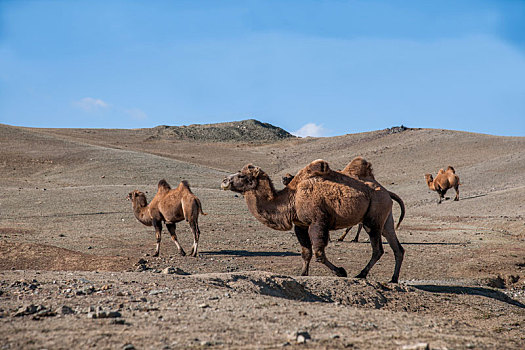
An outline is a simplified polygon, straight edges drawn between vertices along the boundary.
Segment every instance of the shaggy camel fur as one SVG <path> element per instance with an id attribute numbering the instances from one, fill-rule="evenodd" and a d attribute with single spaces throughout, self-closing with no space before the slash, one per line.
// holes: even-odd
<path id="1" fill-rule="evenodd" d="M 289 173 L 282 177 L 282 181 L 283 185 L 287 186 L 294 178 L 295 176 Z M 358 242 L 358 237 L 363 226 L 360 222 L 360 224 L 358 224 L 358 230 L 355 237 L 351 242 Z M 343 241 L 346 236 L 352 228 L 353 227 L 348 227 L 345 231 L 338 239 L 338 241 Z"/>
<path id="2" fill-rule="evenodd" d="M 198 218 L 199 214 L 207 215 L 202 210 L 201 201 L 192 193 L 187 181 L 182 181 L 176 189 L 171 189 L 170 185 L 164 180 L 160 180 L 158 184 L 158 190 L 151 202 L 147 204 L 146 196 L 142 192 L 135 190 L 127 196 L 131 200 L 135 216 L 140 222 L 147 226 L 154 226 L 156 234 L 156 248 L 153 256 L 159 256 L 160 248 L 162 225 L 164 221 L 172 239 L 181 255 L 187 255 L 177 240 L 176 229 L 176 223 L 185 220 L 188 222 L 193 234 L 194 241 L 190 255 L 196 257 L 197 255 L 200 232 L 198 224 Z"/>
<path id="3" fill-rule="evenodd" d="M 348 276 L 344 268 L 335 266 L 326 258 L 325 251 L 329 238 L 329 231 L 349 227 L 362 222 L 370 229 L 369 235 L 373 251 L 371 259 L 365 267 L 356 277 L 365 278 L 384 252 L 381 242 L 381 233 L 386 237 L 395 254 L 396 264 L 392 280 L 397 283 L 403 255 L 403 250 L 395 234 L 393 220 L 391 215 L 392 201 L 388 192 L 378 186 L 373 185 L 331 170 L 324 160 L 316 160 L 300 171 L 306 174 L 304 181 L 298 181 L 297 176 L 284 190 L 276 191 L 270 178 L 261 168 L 248 164 L 240 171 L 225 178 L 220 186 L 225 190 L 230 190 L 243 194 L 250 212 L 262 223 L 271 228 L 284 231 L 289 230 L 293 227 L 302 249 L 303 264 L 301 274 L 308 275 L 309 267 L 312 256 L 325 265 L 338 276 Z"/>
<path id="4" fill-rule="evenodd" d="M 346 175 L 353 177 L 366 182 L 371 182 L 380 187 L 385 188 L 375 180 L 371 163 L 361 157 L 356 157 L 340 172 Z M 400 204 L 401 212 L 396 229 L 398 228 L 404 217 L 405 213 L 405 208 L 404 203 L 400 197 L 396 194 L 387 190 L 391 198 Z M 286 187 L 296 177 L 288 173 L 281 180 Z M 363 227 L 363 226 L 360 222 L 355 238 L 350 242 L 358 242 L 359 235 Z M 348 234 L 352 227 L 349 227 L 338 239 L 338 241 L 343 241 L 347 234 Z M 304 171 L 300 171 L 297 176 L 299 176 L 304 180 L 308 175 Z"/>
<path id="5" fill-rule="evenodd" d="M 432 174 L 425 174 L 425 179 L 429 189 L 437 192 L 439 197 L 438 204 L 440 204 L 446 193 L 448 189 L 453 188 L 455 189 L 456 195 L 454 200 L 459 202 L 459 187 L 460 183 L 458 175 L 455 174 L 455 170 L 452 166 L 448 166 L 447 170 L 440 169 L 435 179 L 434 180 Z"/>

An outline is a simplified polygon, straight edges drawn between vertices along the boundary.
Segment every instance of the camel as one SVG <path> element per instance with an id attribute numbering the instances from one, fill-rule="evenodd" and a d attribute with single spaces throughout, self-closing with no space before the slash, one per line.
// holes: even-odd
<path id="1" fill-rule="evenodd" d="M 455 189 L 456 195 L 454 201 L 459 201 L 459 187 L 460 183 L 458 174 L 456 176 L 455 170 L 452 166 L 448 166 L 447 170 L 440 169 L 435 179 L 434 180 L 432 174 L 425 174 L 425 179 L 428 186 L 430 190 L 437 192 L 439 197 L 438 204 L 441 204 L 442 200 L 444 197 L 448 189 L 453 188 Z"/>
<path id="2" fill-rule="evenodd" d="M 360 156 L 356 157 L 340 172 L 345 175 L 357 178 L 360 180 L 372 182 L 378 186 L 385 188 L 377 182 L 374 177 L 371 163 Z M 391 198 L 397 202 L 401 208 L 401 212 L 396 229 L 398 229 L 400 224 L 404 217 L 405 213 L 405 208 L 404 203 L 400 197 L 396 194 L 387 190 Z M 283 185 L 288 186 L 295 176 L 288 173 L 282 178 Z M 358 242 L 359 235 L 363 227 L 362 223 L 360 223 L 355 237 L 351 242 Z M 348 234 L 352 227 L 348 227 L 342 235 L 338 239 L 338 241 L 343 241 L 347 234 Z M 308 175 L 301 171 L 297 174 L 304 179 Z"/>
<path id="3" fill-rule="evenodd" d="M 188 222 L 193 234 L 194 241 L 190 255 L 194 257 L 198 256 L 198 244 L 200 236 L 200 232 L 198 224 L 198 218 L 199 214 L 207 215 L 202 210 L 202 206 L 198 197 L 193 194 L 187 181 L 183 181 L 173 190 L 164 179 L 159 181 L 157 193 L 148 205 L 145 194 L 136 190 L 130 193 L 127 198 L 131 200 L 135 216 L 140 222 L 147 226 L 154 226 L 156 235 L 156 248 L 153 256 L 159 256 L 160 248 L 162 226 L 162 222 L 164 222 L 180 254 L 183 256 L 187 255 L 178 241 L 176 233 L 176 223 L 185 220 Z"/>
<path id="4" fill-rule="evenodd" d="M 301 275 L 308 276 L 310 260 L 315 256 L 316 261 L 326 265 L 336 276 L 347 277 L 345 268 L 335 266 L 327 259 L 325 251 L 329 238 L 329 231 L 353 226 L 361 222 L 368 228 L 373 252 L 370 261 L 356 277 L 365 279 L 370 270 L 384 253 L 380 236 L 384 235 L 394 252 L 396 263 L 391 282 L 397 283 L 404 251 L 396 237 L 391 213 L 392 201 L 388 192 L 379 186 L 359 180 L 331 170 L 327 162 L 323 160 L 315 160 L 300 171 L 305 174 L 305 180 L 299 181 L 297 176 L 282 190 L 276 191 L 270 177 L 259 167 L 249 164 L 245 165 L 242 170 L 225 178 L 221 184 L 221 188 L 243 194 L 249 210 L 256 219 L 270 228 L 283 231 L 289 230 L 293 227 L 302 249 L 301 253 L 303 261 Z"/>

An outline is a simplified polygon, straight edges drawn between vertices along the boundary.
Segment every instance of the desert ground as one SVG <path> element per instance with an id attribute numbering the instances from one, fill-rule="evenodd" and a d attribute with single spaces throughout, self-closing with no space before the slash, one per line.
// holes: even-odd
<path id="1" fill-rule="evenodd" d="M 525 337 L 525 138 L 494 136 L 438 129 L 390 129 L 326 138 L 289 138 L 263 141 L 189 139 L 154 128 L 131 130 L 87 129 L 39 129 L 0 125 L 0 349 L 60 349 L 85 348 L 147 349 L 223 348 L 228 349 L 318 348 L 393 349 L 524 349 Z M 372 162 L 377 180 L 404 200 L 407 214 L 396 234 L 406 251 L 399 284 L 388 283 L 394 268 L 394 253 L 384 241 L 385 253 L 366 279 L 337 278 L 323 265 L 312 262 L 309 277 L 299 277 L 301 266 L 300 247 L 293 232 L 276 231 L 262 225 L 250 214 L 242 195 L 219 189 L 222 179 L 248 163 L 258 165 L 270 175 L 277 189 L 282 188 L 281 177 L 286 173 L 294 173 L 318 157 L 328 161 L 333 169 L 341 169 L 358 154 Z M 152 199 L 160 179 L 165 179 L 175 188 L 181 180 L 188 180 L 207 214 L 199 217 L 201 236 L 198 258 L 179 255 L 165 228 L 159 256 L 154 258 L 155 230 L 136 221 L 126 194 L 137 188 Z M 333 231 L 326 255 L 354 277 L 371 258 L 371 246 L 364 230 L 358 243 L 351 242 L 356 227 L 342 243 L 335 240 L 344 231 Z M 423 175 L 453 165 L 461 181 L 459 202 L 453 201 L 454 190 L 447 192 L 449 199 L 438 205 L 438 195 L 428 189 Z M 187 253 L 191 250 L 192 235 L 186 222 L 177 223 L 178 238 Z M 399 205 L 393 204 L 395 221 L 399 216 Z"/>

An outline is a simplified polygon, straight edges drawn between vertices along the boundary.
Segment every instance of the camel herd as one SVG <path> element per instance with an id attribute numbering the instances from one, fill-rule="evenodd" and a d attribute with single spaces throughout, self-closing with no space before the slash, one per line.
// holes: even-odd
<path id="1" fill-rule="evenodd" d="M 260 167 L 249 164 L 245 165 L 239 172 L 228 176 L 221 182 L 221 188 L 242 194 L 251 213 L 258 221 L 275 230 L 287 231 L 293 229 L 302 249 L 301 254 L 303 261 L 301 275 L 307 276 L 312 258 L 328 267 L 336 276 L 347 277 L 346 269 L 333 265 L 324 254 L 330 238 L 329 231 L 346 228 L 346 232 L 338 239 L 342 241 L 352 226 L 360 225 L 355 240 L 356 242 L 362 227 L 368 233 L 372 249 L 372 256 L 368 263 L 356 277 L 365 279 L 370 270 L 384 253 L 381 238 L 385 237 L 395 255 L 395 266 L 391 281 L 397 284 L 404 255 L 404 250 L 397 237 L 395 231 L 405 216 L 405 206 L 401 198 L 378 183 L 374 176 L 371 164 L 361 157 L 356 157 L 341 171 L 332 170 L 325 160 L 315 160 L 294 175 L 288 174 L 281 179 L 285 187 L 281 190 L 276 190 L 269 176 Z M 191 256 L 197 256 L 199 238 L 198 215 L 204 214 L 200 200 L 192 192 L 187 182 L 183 181 L 173 190 L 165 180 L 160 180 L 157 192 L 149 204 L 144 193 L 136 190 L 129 193 L 128 198 L 131 202 L 134 214 L 138 221 L 147 226 L 154 226 L 156 235 L 156 246 L 154 257 L 159 255 L 161 238 L 162 224 L 164 222 L 180 254 L 186 255 L 176 236 L 176 223 L 185 220 L 189 223 L 194 239 Z M 459 200 L 459 179 L 453 167 L 449 166 L 446 171 L 441 169 L 435 179 L 428 173 L 425 177 L 428 187 L 438 193 L 440 204 L 448 189 L 453 187 L 456 192 L 455 201 Z M 401 212 L 395 229 L 392 212 L 392 199 L 399 204 Z"/>

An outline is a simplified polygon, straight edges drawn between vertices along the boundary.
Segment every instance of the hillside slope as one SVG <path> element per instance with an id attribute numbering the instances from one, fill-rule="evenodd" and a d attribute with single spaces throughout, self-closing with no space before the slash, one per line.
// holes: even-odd
<path id="1" fill-rule="evenodd" d="M 36 129 L 0 125 L 0 301 L 0 338 L 12 348 L 108 347 L 121 348 L 130 343 L 139 348 L 186 348 L 208 346 L 223 348 L 274 348 L 295 343 L 294 334 L 306 330 L 312 337 L 305 346 L 312 348 L 355 347 L 389 349 L 424 342 L 431 348 L 521 348 L 525 317 L 525 138 L 494 136 L 435 129 L 409 129 L 393 134 L 389 129 L 327 138 L 291 138 L 269 143 L 198 141 L 165 136 L 153 137 L 154 129 L 124 130 L 86 129 Z M 327 160 L 334 169 L 341 169 L 357 154 L 371 160 L 378 180 L 403 198 L 408 212 L 397 234 L 406 251 L 399 286 L 387 283 L 395 266 L 392 251 L 385 243 L 385 254 L 373 268 L 367 280 L 335 279 L 323 265 L 312 261 L 310 277 L 297 277 L 301 266 L 301 251 L 294 233 L 271 230 L 254 219 L 241 195 L 220 190 L 221 179 L 249 162 L 260 166 L 270 174 L 277 188 L 281 188 L 280 175 L 296 171 L 317 157 Z M 137 222 L 125 197 L 132 189 L 141 189 L 150 200 L 156 192 L 157 182 L 164 177 L 172 186 L 182 179 L 188 180 L 208 215 L 199 217 L 201 236 L 199 258 L 179 256 L 168 234 L 163 234 L 160 257 L 151 257 L 156 244 L 153 229 Z M 371 249 L 365 232 L 356 243 L 335 241 L 341 232 L 333 232 L 326 254 L 332 262 L 355 276 L 370 258 Z M 438 206 L 436 193 L 428 190 L 423 175 L 453 164 L 462 181 L 459 203 L 449 200 Z M 118 310 L 122 317 L 116 321 L 89 318 L 87 311 L 92 305 Z M 187 251 L 193 242 L 186 222 L 177 223 L 177 236 Z M 31 315 L 31 304 L 53 310 Z M 63 305 L 72 309 L 74 313 L 53 316 Z M 164 335 L 152 340 L 151 335 L 161 327 Z M 398 205 L 393 205 L 396 221 L 399 214 Z M 177 274 L 160 273 L 168 267 Z"/>

